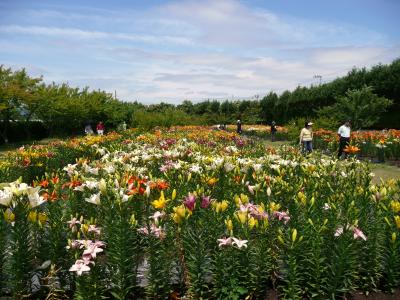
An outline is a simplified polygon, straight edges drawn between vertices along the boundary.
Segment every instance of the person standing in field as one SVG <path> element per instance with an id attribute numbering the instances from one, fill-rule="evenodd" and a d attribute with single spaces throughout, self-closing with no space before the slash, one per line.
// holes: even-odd
<path id="1" fill-rule="evenodd" d="M 271 141 L 273 142 L 275 141 L 275 137 L 277 130 L 276 124 L 275 121 L 272 121 L 271 126 Z"/>
<path id="2" fill-rule="evenodd" d="M 91 123 L 89 123 L 85 125 L 85 129 L 84 130 L 86 135 L 92 135 L 94 133 L 92 128 L 90 124 Z"/>
<path id="3" fill-rule="evenodd" d="M 302 145 L 303 152 L 306 153 L 311 153 L 313 150 L 313 144 L 312 146 L 313 136 L 312 127 L 313 123 L 311 122 L 305 122 L 305 125 L 303 129 L 301 130 L 300 135 L 300 145 Z"/>
<path id="4" fill-rule="evenodd" d="M 103 135 L 104 133 L 105 127 L 102 121 L 101 121 L 97 124 L 96 128 L 96 132 L 97 130 L 98 135 Z"/>
<path id="5" fill-rule="evenodd" d="M 351 134 L 350 126 L 350 120 L 346 120 L 344 124 L 341 126 L 340 126 L 338 130 L 339 142 L 338 159 L 340 159 L 341 158 L 344 151 L 345 147 L 349 145 L 350 141 L 350 132 Z M 347 153 L 345 153 L 345 157 L 347 157 Z"/>
<path id="6" fill-rule="evenodd" d="M 242 124 L 240 119 L 238 119 L 237 122 L 237 133 L 240 134 L 242 133 Z"/>

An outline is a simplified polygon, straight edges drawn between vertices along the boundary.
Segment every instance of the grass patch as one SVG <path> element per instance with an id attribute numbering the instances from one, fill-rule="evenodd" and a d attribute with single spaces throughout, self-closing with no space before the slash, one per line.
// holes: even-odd
<path id="1" fill-rule="evenodd" d="M 385 181 L 389 179 L 400 179 L 400 168 L 395 166 L 392 166 L 384 164 L 377 164 L 371 163 L 370 166 L 372 172 L 375 173 L 375 177 L 373 179 L 373 183 L 380 183 L 381 179 Z"/>
<path id="2" fill-rule="evenodd" d="M 57 138 L 45 138 L 45 139 L 34 141 L 26 141 L 15 143 L 6 144 L 0 145 L 0 157 L 3 156 L 4 156 L 8 153 L 7 152 L 13 151 L 19 148 L 24 145 L 30 145 L 34 144 L 38 145 L 39 144 L 41 145 L 49 143 L 55 141 L 60 140 Z"/>

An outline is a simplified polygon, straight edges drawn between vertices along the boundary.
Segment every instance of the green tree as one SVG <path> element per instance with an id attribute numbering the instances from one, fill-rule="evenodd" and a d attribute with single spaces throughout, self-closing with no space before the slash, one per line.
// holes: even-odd
<path id="1" fill-rule="evenodd" d="M 384 97 L 380 97 L 374 93 L 372 87 L 364 86 L 360 89 L 348 90 L 344 96 L 340 96 L 336 98 L 337 102 L 333 106 L 328 106 L 318 110 L 319 116 L 326 117 L 332 117 L 339 121 L 347 119 L 352 119 L 352 124 L 355 129 L 368 128 L 372 126 L 378 122 L 380 117 L 394 101 L 392 101 Z"/>
<path id="2" fill-rule="evenodd" d="M 24 120 L 29 121 L 35 111 L 41 104 L 35 93 L 37 89 L 38 83 L 43 79 L 39 78 L 30 78 L 24 69 L 13 72 L 10 68 L 6 68 L 2 65 L 0 65 L 0 111 L 1 125 L 0 134 L 4 141 L 8 144 L 8 133 L 10 125 L 10 122 Z"/>

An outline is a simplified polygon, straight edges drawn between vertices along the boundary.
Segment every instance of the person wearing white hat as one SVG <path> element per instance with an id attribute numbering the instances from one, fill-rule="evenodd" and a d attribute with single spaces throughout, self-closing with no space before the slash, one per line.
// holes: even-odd
<path id="1" fill-rule="evenodd" d="M 313 147 L 312 143 L 313 139 L 313 134 L 312 127 L 313 123 L 311 122 L 305 122 L 305 125 L 303 129 L 301 130 L 300 135 L 300 145 L 302 145 L 303 151 L 306 153 L 310 153 L 313 151 Z"/>

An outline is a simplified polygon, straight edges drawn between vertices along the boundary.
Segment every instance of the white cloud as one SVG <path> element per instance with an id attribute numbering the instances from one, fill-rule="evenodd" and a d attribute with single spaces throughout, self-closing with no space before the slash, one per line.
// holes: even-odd
<path id="1" fill-rule="evenodd" d="M 25 61 L 24 52 L 31 42 L 30 55 L 35 61 L 31 64 L 49 71 L 46 80 L 67 81 L 72 85 L 87 86 L 104 89 L 110 92 L 116 91 L 123 100 L 140 100 L 146 103 L 164 101 L 178 103 L 187 98 L 198 100 L 210 98 L 250 97 L 256 94 L 262 95 L 272 90 L 279 92 L 295 88 L 298 84 L 307 85 L 317 82 L 312 78 L 317 73 L 327 80 L 346 74 L 353 66 L 362 67 L 380 63 L 388 63 L 400 55 L 400 48 L 389 43 L 385 34 L 353 25 L 311 21 L 277 14 L 273 12 L 249 7 L 238 1 L 230 0 L 177 1 L 146 10 L 107 11 L 85 8 L 84 13 L 80 10 L 66 12 L 54 10 L 29 11 L 31 22 L 0 25 L 0 47 L 0 54 L 7 55 L 7 60 L 17 65 L 19 57 Z M 50 56 L 71 65 L 67 71 L 43 59 Z M 24 43 L 6 42 L 10 36 L 17 36 Z M 90 27 L 86 25 L 85 14 L 89 13 Z"/>
<path id="2" fill-rule="evenodd" d="M 146 35 L 115 32 L 91 31 L 74 28 L 68 28 L 37 26 L 4 25 L 6 26 L 0 26 L 0 33 L 13 34 L 20 34 L 33 35 L 46 36 L 79 40 L 80 39 L 88 40 L 97 39 L 104 39 L 123 40 L 135 42 L 140 42 L 153 43 L 157 44 L 162 43 L 191 44 L 190 40 L 183 37 L 165 36 Z"/>

